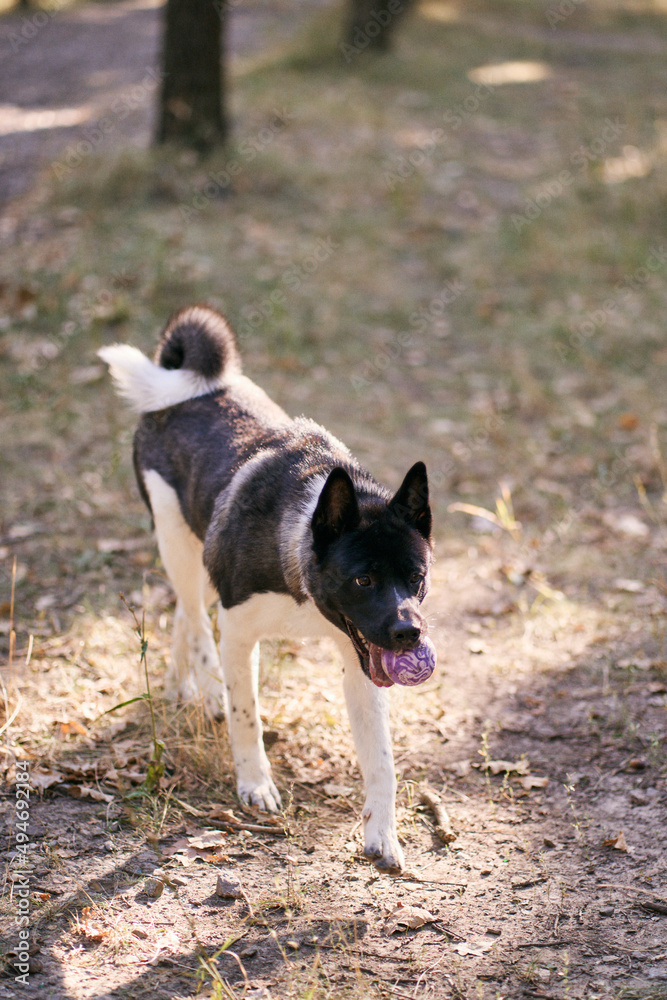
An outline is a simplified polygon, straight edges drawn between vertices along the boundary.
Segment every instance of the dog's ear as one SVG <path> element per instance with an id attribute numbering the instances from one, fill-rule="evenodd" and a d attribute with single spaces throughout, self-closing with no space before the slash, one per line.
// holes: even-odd
<path id="1" fill-rule="evenodd" d="M 400 488 L 388 505 L 391 510 L 419 532 L 428 542 L 431 538 L 432 518 L 429 502 L 429 492 L 426 468 L 423 462 L 418 462 L 408 471 Z"/>
<path id="2" fill-rule="evenodd" d="M 354 485 L 350 476 L 342 467 L 336 467 L 331 472 L 320 494 L 311 523 L 313 535 L 313 548 L 319 561 L 323 558 L 330 545 L 346 532 L 356 527 L 361 519 Z"/>

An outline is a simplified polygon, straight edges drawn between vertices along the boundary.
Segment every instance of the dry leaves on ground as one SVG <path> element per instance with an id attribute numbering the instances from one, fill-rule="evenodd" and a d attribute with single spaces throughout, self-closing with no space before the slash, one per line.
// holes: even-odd
<path id="1" fill-rule="evenodd" d="M 605 847 L 609 847 L 616 850 L 628 853 L 631 850 L 627 843 L 623 830 L 621 830 L 615 837 L 604 840 L 602 845 Z"/>
<path id="2" fill-rule="evenodd" d="M 437 920 L 437 917 L 424 908 L 419 907 L 399 902 L 393 911 L 390 913 L 385 922 L 384 929 L 388 934 L 392 934 L 410 929 L 418 929 Z"/>

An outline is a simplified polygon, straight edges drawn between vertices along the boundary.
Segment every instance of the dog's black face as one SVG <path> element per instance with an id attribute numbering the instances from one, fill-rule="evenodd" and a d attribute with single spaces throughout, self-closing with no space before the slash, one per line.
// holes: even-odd
<path id="1" fill-rule="evenodd" d="M 431 519 L 426 471 L 423 463 L 417 463 L 408 473 L 397 494 L 388 503 L 376 497 L 360 501 L 350 476 L 342 467 L 332 471 L 322 491 L 312 519 L 313 553 L 309 576 L 310 592 L 321 614 L 351 637 L 365 674 L 379 687 L 391 684 L 381 665 L 381 650 L 406 651 L 418 646 L 427 629 L 419 608 L 428 588 L 431 559 Z"/>

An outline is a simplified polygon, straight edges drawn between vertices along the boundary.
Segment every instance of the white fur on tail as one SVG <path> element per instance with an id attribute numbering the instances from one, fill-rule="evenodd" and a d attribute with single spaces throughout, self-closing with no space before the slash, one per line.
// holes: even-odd
<path id="1" fill-rule="evenodd" d="M 206 394 L 222 387 L 225 381 L 222 376 L 210 379 L 187 369 L 166 369 L 154 363 L 139 350 L 129 345 L 117 344 L 101 348 L 97 353 L 108 365 L 118 393 L 125 398 L 138 413 L 146 413 L 160 410 Z"/>

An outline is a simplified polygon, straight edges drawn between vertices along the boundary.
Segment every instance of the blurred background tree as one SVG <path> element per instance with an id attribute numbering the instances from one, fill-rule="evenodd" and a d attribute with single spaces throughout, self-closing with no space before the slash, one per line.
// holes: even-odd
<path id="1" fill-rule="evenodd" d="M 163 47 L 161 64 L 162 82 L 159 96 L 158 123 L 155 139 L 157 143 L 173 142 L 204 152 L 223 143 L 227 135 L 227 120 L 225 106 L 224 44 L 227 7 L 226 0 L 167 0 L 164 10 Z"/>
<path id="2" fill-rule="evenodd" d="M 158 144 L 172 142 L 204 152 L 224 143 L 229 131 L 225 107 L 226 93 L 224 67 L 227 0 L 167 0 L 164 10 L 163 45 L 161 65 L 162 83 L 159 96 L 158 123 L 155 139 Z M 344 31 L 343 52 L 359 54 L 365 50 L 380 52 L 389 50 L 397 26 L 413 5 L 414 0 L 349 0 Z"/>
<path id="3" fill-rule="evenodd" d="M 367 49 L 375 51 L 387 51 L 390 47 L 396 27 L 414 4 L 414 0 L 349 0 L 348 19 L 345 31 L 344 44 L 358 52 Z"/>

